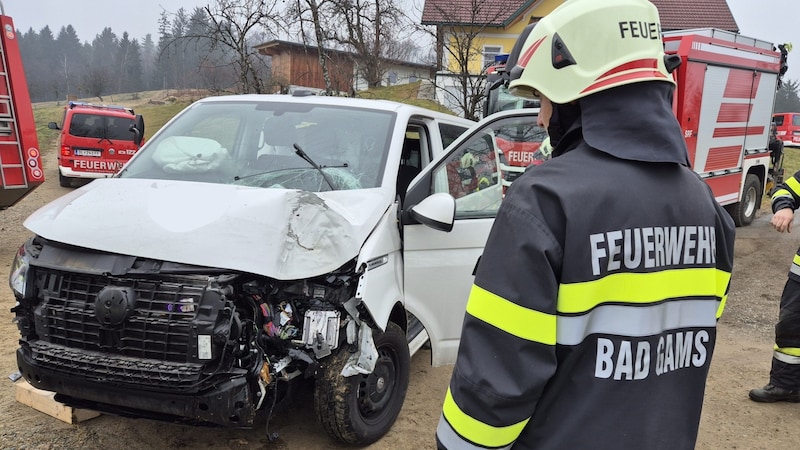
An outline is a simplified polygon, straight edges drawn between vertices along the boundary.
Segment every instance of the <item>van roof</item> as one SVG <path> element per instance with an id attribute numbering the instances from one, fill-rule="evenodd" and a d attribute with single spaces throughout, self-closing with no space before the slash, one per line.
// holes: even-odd
<path id="1" fill-rule="evenodd" d="M 117 111 L 127 113 L 134 116 L 134 112 L 133 108 L 123 106 L 115 105 L 98 105 L 86 102 L 82 102 L 70 101 L 66 106 L 68 109 L 83 108 L 100 110 Z"/>

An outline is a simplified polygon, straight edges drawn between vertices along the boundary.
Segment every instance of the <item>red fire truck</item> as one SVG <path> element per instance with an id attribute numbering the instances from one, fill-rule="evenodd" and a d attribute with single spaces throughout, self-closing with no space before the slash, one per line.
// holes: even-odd
<path id="1" fill-rule="evenodd" d="M 752 222 L 770 185 L 781 183 L 783 175 L 782 158 L 771 158 L 770 145 L 770 125 L 777 90 L 786 66 L 786 52 L 776 50 L 772 43 L 717 29 L 691 29 L 663 33 L 666 53 L 680 56 L 681 64 L 673 74 L 677 83 L 673 108 L 684 134 L 692 167 L 711 187 L 717 201 L 729 211 L 737 226 L 747 225 Z M 487 113 L 497 109 L 496 100 L 500 95 L 488 96 L 491 89 L 500 89 L 508 84 L 508 76 L 503 82 L 487 83 Z M 515 60 L 513 52 L 508 60 Z M 518 39 L 525 39 L 528 33 Z"/>
<path id="2" fill-rule="evenodd" d="M 777 91 L 786 61 L 786 54 L 776 50 L 772 43 L 717 29 L 696 29 L 663 33 L 666 53 L 680 55 L 682 63 L 674 74 L 678 85 L 673 107 L 684 134 L 693 168 L 711 187 L 717 201 L 727 209 L 738 227 L 751 223 L 759 207 L 771 175 L 775 176 L 774 183 L 782 182 L 782 167 L 771 167 L 770 140 L 770 125 Z"/>
<path id="3" fill-rule="evenodd" d="M 0 25 L 2 29 L 0 36 L 0 209 L 4 209 L 13 205 L 44 182 L 44 174 L 30 99 L 15 29 L 11 17 L 6 16 L 2 3 L 0 3 Z"/>

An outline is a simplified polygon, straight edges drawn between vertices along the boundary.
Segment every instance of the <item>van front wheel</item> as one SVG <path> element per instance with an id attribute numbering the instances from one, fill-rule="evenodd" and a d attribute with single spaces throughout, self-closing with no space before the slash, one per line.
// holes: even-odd
<path id="1" fill-rule="evenodd" d="M 399 414 L 405 398 L 409 380 L 410 362 L 410 354 L 405 334 L 397 324 L 389 322 L 384 332 L 375 331 L 373 337 L 378 356 L 373 373 L 345 377 L 340 374 L 350 355 L 346 348 L 341 348 L 337 354 L 330 356 L 325 365 L 321 377 L 316 380 L 314 392 L 314 405 L 317 417 L 328 434 L 338 441 L 353 445 L 367 445 L 376 441 L 389 431 Z"/>

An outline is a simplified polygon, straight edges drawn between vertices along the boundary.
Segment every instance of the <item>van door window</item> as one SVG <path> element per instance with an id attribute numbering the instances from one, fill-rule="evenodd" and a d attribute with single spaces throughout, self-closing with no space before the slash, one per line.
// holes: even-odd
<path id="1" fill-rule="evenodd" d="M 451 154 L 433 173 L 433 192 L 447 192 L 456 199 L 456 218 L 475 217 L 494 217 L 502 199 L 494 138 L 490 132 L 483 132 L 477 134 L 460 148 Z"/>

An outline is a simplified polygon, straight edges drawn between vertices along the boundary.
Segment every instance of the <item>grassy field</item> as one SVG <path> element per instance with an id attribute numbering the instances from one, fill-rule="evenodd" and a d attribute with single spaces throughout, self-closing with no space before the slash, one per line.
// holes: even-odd
<path id="1" fill-rule="evenodd" d="M 800 148 L 788 147 L 784 147 L 784 161 L 785 177 L 791 176 L 800 169 Z"/>
<path id="2" fill-rule="evenodd" d="M 79 100 L 99 104 L 115 104 L 134 108 L 137 113 L 145 117 L 145 138 L 148 139 L 170 119 L 188 105 L 204 96 L 203 91 L 193 90 L 181 91 L 171 90 L 169 91 L 152 91 L 133 94 L 121 94 L 107 98 L 102 102 L 97 99 L 81 99 Z M 52 121 L 61 123 L 65 101 L 36 103 L 33 107 L 40 149 L 45 152 L 55 149 L 59 132 L 47 128 L 47 124 Z M 417 98 L 420 82 L 373 89 L 359 93 L 359 97 L 391 100 L 414 105 L 449 113 L 453 112 L 432 101 Z M 785 147 L 784 152 L 785 156 L 784 160 L 785 176 L 790 176 L 800 169 L 800 148 Z"/>
<path id="3" fill-rule="evenodd" d="M 180 92 L 176 91 L 153 91 L 142 93 L 117 95 L 100 101 L 99 99 L 80 99 L 78 100 L 99 105 L 108 104 L 124 106 L 133 108 L 137 114 L 142 114 L 145 119 L 145 139 L 149 138 L 169 120 L 176 114 L 191 103 L 202 96 L 195 91 Z M 67 102 L 42 102 L 33 104 L 33 109 L 40 149 L 44 152 L 55 151 L 59 132 L 48 128 L 48 122 L 55 122 L 60 125 L 63 118 L 64 108 Z"/>
<path id="4" fill-rule="evenodd" d="M 143 115 L 145 122 L 145 138 L 148 139 L 176 114 L 193 102 L 203 97 L 207 94 L 200 90 L 170 91 L 153 91 L 131 94 L 120 94 L 102 99 L 78 99 L 82 101 L 97 104 L 112 104 L 134 108 L 136 113 Z M 44 152 L 55 149 L 57 143 L 58 131 L 48 129 L 47 122 L 56 122 L 60 124 L 63 116 L 65 101 L 51 102 L 34 103 L 33 108 L 40 148 Z M 421 82 L 373 89 L 359 93 L 359 97 L 367 98 L 391 100 L 415 105 L 452 114 L 452 112 L 435 102 L 417 98 Z"/>

